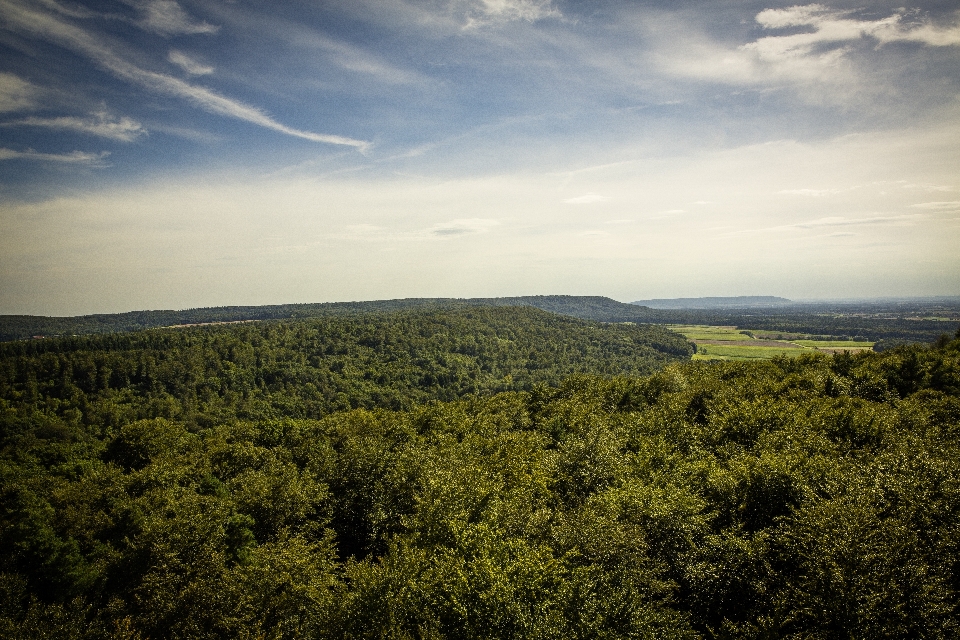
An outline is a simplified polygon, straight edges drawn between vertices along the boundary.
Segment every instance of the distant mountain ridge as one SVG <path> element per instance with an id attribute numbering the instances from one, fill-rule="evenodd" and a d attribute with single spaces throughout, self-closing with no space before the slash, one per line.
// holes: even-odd
<path id="1" fill-rule="evenodd" d="M 958 303 L 921 301 L 909 304 L 895 303 L 852 304 L 848 303 L 806 303 L 773 296 L 749 296 L 718 298 L 685 298 L 624 303 L 602 296 L 541 295 L 494 298 L 415 298 L 372 301 L 217 307 L 178 310 L 139 311 L 71 317 L 53 317 L 18 315 L 0 315 L 0 342 L 41 337 L 118 333 L 163 327 L 245 321 L 289 320 L 397 312 L 416 309 L 428 311 L 480 306 L 532 307 L 561 315 L 587 320 L 616 323 L 730 325 L 770 331 L 847 337 L 872 340 L 891 339 L 914 342 L 932 342 L 942 334 L 955 332 Z M 703 307 L 710 300 L 723 302 L 722 306 Z M 653 307 L 665 303 L 701 306 Z"/>
<path id="2" fill-rule="evenodd" d="M 712 309 L 735 308 L 774 307 L 795 304 L 791 300 L 776 296 L 733 296 L 729 297 L 707 297 L 639 300 L 631 304 L 657 309 Z"/>
<path id="3" fill-rule="evenodd" d="M 0 341 L 4 341 L 62 335 L 83 335 L 135 331 L 152 328 L 240 321 L 292 319 L 351 315 L 366 313 L 387 313 L 411 309 L 439 309 L 469 306 L 527 306 L 582 319 L 609 322 L 656 322 L 657 318 L 649 309 L 599 296 L 541 295 L 529 296 L 490 298 L 416 298 L 370 301 L 288 304 L 277 305 L 212 307 L 181 310 L 149 310 L 110 314 L 98 314 L 70 317 L 55 317 L 20 315 L 0 315 Z"/>

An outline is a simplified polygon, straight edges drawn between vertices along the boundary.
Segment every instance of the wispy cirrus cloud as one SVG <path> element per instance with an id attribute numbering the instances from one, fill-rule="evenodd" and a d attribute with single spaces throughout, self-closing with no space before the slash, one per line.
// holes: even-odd
<path id="1" fill-rule="evenodd" d="M 370 146 L 368 142 L 337 135 L 321 134 L 297 129 L 284 125 L 257 108 L 219 94 L 205 87 L 194 85 L 168 75 L 144 69 L 124 59 L 89 32 L 61 20 L 55 16 L 28 8 L 16 1 L 4 0 L 0 2 L 0 14 L 10 26 L 17 26 L 23 31 L 39 36 L 87 57 L 118 78 L 138 85 L 151 91 L 184 99 L 197 107 L 214 114 L 240 120 L 288 135 L 317 142 L 354 147 L 363 150 Z"/>
<path id="2" fill-rule="evenodd" d="M 901 188 L 913 190 L 933 192 L 947 192 L 956 191 L 956 188 L 948 185 L 939 185 L 924 183 L 919 184 L 915 183 L 911 183 L 903 181 L 900 185 Z"/>
<path id="3" fill-rule="evenodd" d="M 669 210 L 665 210 L 659 211 L 651 215 L 647 216 L 647 219 L 663 219 L 673 217 L 687 212 L 683 209 L 671 209 Z"/>
<path id="4" fill-rule="evenodd" d="M 944 26 L 935 25 L 928 21 L 910 23 L 906 18 L 905 10 L 901 9 L 889 16 L 878 20 L 858 20 L 850 17 L 853 12 L 832 10 L 825 5 L 812 4 L 781 9 L 767 9 L 756 15 L 756 22 L 766 29 L 781 29 L 793 27 L 811 27 L 813 32 L 764 37 L 741 48 L 756 50 L 762 58 L 771 59 L 808 55 L 819 45 L 833 44 L 871 38 L 883 43 L 902 41 L 915 42 L 931 46 L 960 46 L 960 23 Z"/>
<path id="5" fill-rule="evenodd" d="M 922 209 L 932 211 L 953 211 L 960 210 L 960 201 L 938 201 L 936 202 L 928 202 L 911 205 L 912 208 Z"/>
<path id="6" fill-rule="evenodd" d="M 461 218 L 434 224 L 428 227 L 412 230 L 398 230 L 380 225 L 364 224 L 348 225 L 345 229 L 345 234 L 338 234 L 344 238 L 351 239 L 393 241 L 420 241 L 435 238 L 449 238 L 484 233 L 499 225 L 500 221 L 487 218 Z"/>
<path id="7" fill-rule="evenodd" d="M 917 222 L 923 218 L 924 214 L 907 214 L 884 216 L 873 216 L 854 218 L 842 216 L 829 216 L 807 221 L 774 226 L 732 231 L 722 235 L 729 236 L 803 230 L 814 230 L 824 228 L 887 225 L 909 225 Z"/>
<path id="8" fill-rule="evenodd" d="M 31 109 L 36 106 L 40 90 L 30 83 L 11 73 L 0 73 L 0 113 L 23 111 Z"/>
<path id="9" fill-rule="evenodd" d="M 214 67 L 200 63 L 181 51 L 175 50 L 171 50 L 168 55 L 168 60 L 182 69 L 187 73 L 191 75 L 208 75 L 214 73 Z"/>
<path id="10" fill-rule="evenodd" d="M 586 194 L 564 200 L 563 202 L 567 204 L 592 204 L 602 202 L 609 200 L 609 197 L 591 192 Z"/>
<path id="11" fill-rule="evenodd" d="M 847 57 L 858 43 L 870 41 L 879 46 L 895 42 L 911 42 L 930 47 L 960 46 L 960 18 L 948 24 L 936 24 L 928 19 L 917 19 L 905 9 L 898 9 L 886 17 L 874 20 L 856 19 L 855 12 L 834 10 L 822 3 L 761 10 L 755 17 L 756 23 L 766 31 L 807 29 L 801 32 L 765 36 L 733 48 L 707 39 L 692 38 L 684 48 L 659 55 L 663 65 L 669 71 L 687 76 L 734 84 L 761 84 L 780 81 L 811 83 L 846 83 L 853 77 L 850 69 L 845 66 Z"/>
<path id="12" fill-rule="evenodd" d="M 197 21 L 190 17 L 175 0 L 151 0 L 138 6 L 143 15 L 138 24 L 146 30 L 165 36 L 197 34 L 215 34 L 220 28 L 203 21 Z"/>
<path id="13" fill-rule="evenodd" d="M 486 232 L 500 223 L 496 220 L 483 218 L 469 218 L 467 219 L 457 219 L 442 223 L 437 224 L 424 230 L 422 234 L 427 236 L 440 237 L 459 236 Z"/>
<path id="14" fill-rule="evenodd" d="M 104 111 L 93 114 L 85 118 L 69 116 L 50 118 L 30 117 L 4 123 L 0 123 L 2 127 L 22 126 L 37 127 L 58 130 L 72 131 L 124 142 L 130 142 L 146 134 L 146 129 L 138 122 L 128 117 L 114 117 Z"/>
<path id="15" fill-rule="evenodd" d="M 340 68 L 353 72 L 370 76 L 389 84 L 407 84 L 426 81 L 426 77 L 420 74 L 397 66 L 377 55 L 358 47 L 324 35 L 310 29 L 306 29 L 299 25 L 273 21 L 270 26 L 274 36 L 278 39 L 302 49 L 321 51 L 328 55 L 332 62 Z"/>
<path id="16" fill-rule="evenodd" d="M 842 190 L 834 189 L 814 189 L 805 188 L 801 189 L 797 189 L 781 190 L 777 192 L 785 195 L 795 195 L 811 197 L 822 197 L 838 193 Z"/>
<path id="17" fill-rule="evenodd" d="M 552 0 L 474 0 L 465 4 L 470 17 L 466 26 L 473 26 L 486 22 L 498 20 L 513 20 L 534 21 L 549 17 L 559 17 L 561 12 L 553 6 Z"/>
<path id="18" fill-rule="evenodd" d="M 77 151 L 64 154 L 54 154 L 37 152 L 32 150 L 22 151 L 18 151 L 6 148 L 0 148 L 0 161 L 5 160 L 14 160 L 19 159 L 52 162 L 78 164 L 84 164 L 94 166 L 103 166 L 103 161 L 109 154 L 109 152 L 92 153 Z"/>

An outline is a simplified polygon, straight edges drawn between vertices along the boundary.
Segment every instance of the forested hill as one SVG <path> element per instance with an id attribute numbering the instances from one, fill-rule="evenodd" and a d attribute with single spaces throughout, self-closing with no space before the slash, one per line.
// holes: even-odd
<path id="1" fill-rule="evenodd" d="M 191 324 L 354 315 L 359 313 L 388 312 L 412 309 L 449 309 L 470 306 L 528 306 L 578 318 L 608 322 L 648 322 L 649 310 L 600 296 L 580 296 L 549 295 L 543 296 L 456 299 L 452 298 L 414 298 L 377 301 L 218 307 L 177 310 L 137 311 L 113 314 L 99 314 L 71 317 L 55 317 L 20 315 L 0 315 L 0 342 L 37 337 L 81 335 L 134 331 L 143 329 Z"/>
<path id="2" fill-rule="evenodd" d="M 62 421 L 111 426 L 146 417 L 162 417 L 207 425 L 237 418 L 319 417 L 334 411 L 361 407 L 402 409 L 430 400 L 451 400 L 468 395 L 528 389 L 539 383 L 555 385 L 569 374 L 635 375 L 650 373 L 672 361 L 689 359 L 693 348 L 682 336 L 653 325 L 604 324 L 561 316 L 533 308 L 476 306 L 432 311 L 417 310 L 308 319 L 149 330 L 139 332 L 6 343 L 0 346 L 0 397 L 21 407 L 6 420 L 45 415 L 57 425 Z"/>
<path id="3" fill-rule="evenodd" d="M 418 309 L 425 311 L 477 307 L 526 306 L 576 318 L 606 322 L 725 325 L 748 329 L 881 341 L 888 345 L 903 342 L 933 342 L 943 333 L 952 334 L 957 325 L 960 299 L 926 303 L 795 304 L 790 306 L 770 307 L 657 309 L 623 303 L 601 296 L 578 296 L 549 295 L 493 298 L 416 298 L 378 301 L 199 308 L 179 311 L 143 311 L 70 317 L 0 316 L 0 342 L 40 337 L 103 334 L 182 325 L 306 318 L 340 317 L 368 313 L 382 313 Z"/>
<path id="4" fill-rule="evenodd" d="M 791 300 L 775 296 L 730 296 L 725 297 L 674 298 L 670 299 L 652 299 L 635 301 L 631 304 L 658 309 L 696 309 L 749 308 L 758 307 L 762 308 L 782 306 L 792 304 Z"/>
<path id="5" fill-rule="evenodd" d="M 470 314 L 397 316 L 389 325 L 330 319 L 8 345 L 3 350 L 0 449 L 0 637 L 81 640 L 277 638 L 353 639 L 374 638 L 549 640 L 572 638 L 754 639 L 759 638 L 957 638 L 960 625 L 960 339 L 878 353 L 783 358 L 762 362 L 678 362 L 646 378 L 573 376 L 559 386 L 419 405 L 404 411 L 355 409 L 306 420 L 313 362 L 329 359 L 343 364 L 337 375 L 373 390 L 389 382 L 394 361 L 415 377 L 443 359 L 452 375 L 455 353 L 495 368 L 483 381 L 518 368 L 497 364 L 499 357 L 538 361 L 541 353 L 566 363 L 562 344 L 549 344 L 553 323 L 583 327 L 576 350 L 601 360 L 630 353 L 631 328 L 585 324 L 529 309 L 477 309 L 488 327 L 473 345 L 454 328 L 474 324 Z M 238 420 L 248 408 L 268 407 L 271 419 Z M 426 361 L 409 360 L 407 343 L 420 344 Z M 425 388 L 435 396 L 459 379 L 454 377 Z M 508 328 L 519 313 L 529 329 Z M 530 337 L 549 345 L 531 354 Z"/>

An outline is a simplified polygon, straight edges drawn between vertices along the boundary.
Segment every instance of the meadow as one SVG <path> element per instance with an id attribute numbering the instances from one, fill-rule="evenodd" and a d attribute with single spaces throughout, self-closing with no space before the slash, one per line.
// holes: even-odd
<path id="1" fill-rule="evenodd" d="M 815 339 L 811 336 L 785 338 L 730 326 L 690 325 L 664 325 L 669 329 L 683 335 L 697 345 L 697 353 L 693 355 L 693 360 L 742 360 L 769 359 L 779 356 L 793 357 L 812 352 L 836 353 L 843 351 L 855 352 L 872 350 L 874 342 L 868 341 Z"/>

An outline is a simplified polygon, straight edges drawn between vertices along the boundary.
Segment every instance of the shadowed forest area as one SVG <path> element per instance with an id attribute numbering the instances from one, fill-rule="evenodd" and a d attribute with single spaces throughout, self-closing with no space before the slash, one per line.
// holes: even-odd
<path id="1" fill-rule="evenodd" d="M 901 346 L 879 353 L 815 354 L 753 362 L 689 360 L 693 347 L 679 335 L 654 326 L 601 324 L 515 307 L 414 311 L 178 329 L 11 343 L 0 347 L 0 549 L 0 636 L 11 638 L 712 638 L 957 637 L 960 625 L 960 333 L 928 345 Z"/>

